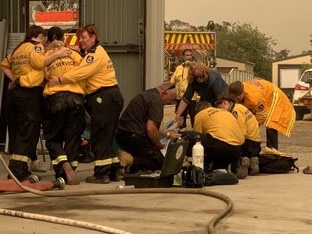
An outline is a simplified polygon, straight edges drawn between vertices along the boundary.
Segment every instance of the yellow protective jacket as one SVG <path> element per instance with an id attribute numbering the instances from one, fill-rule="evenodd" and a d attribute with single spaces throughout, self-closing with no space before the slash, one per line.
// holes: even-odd
<path id="1" fill-rule="evenodd" d="M 117 81 L 114 67 L 112 62 L 107 53 L 102 46 L 96 45 L 90 49 L 90 50 L 85 56 L 81 62 L 80 65 L 75 67 L 69 71 L 62 76 L 74 83 L 80 81 L 84 80 L 86 87 L 86 93 L 90 94 L 96 91 L 102 87 L 109 87 L 113 86 L 118 85 Z"/>
<path id="2" fill-rule="evenodd" d="M 177 97 L 176 99 L 180 100 L 184 94 L 188 85 L 188 78 L 189 66 L 184 66 L 183 64 L 178 66 L 177 67 L 170 80 L 171 83 L 174 84 L 177 92 Z M 196 92 L 193 96 L 192 100 L 196 100 L 197 94 Z"/>
<path id="3" fill-rule="evenodd" d="M 231 145 L 241 145 L 244 143 L 245 139 L 241 129 L 239 126 L 237 121 L 232 114 L 228 111 L 224 109 L 212 107 L 210 107 L 203 110 L 196 114 L 195 118 L 194 127 L 194 131 L 202 133 L 208 133 L 218 140 L 225 142 Z"/>
<path id="4" fill-rule="evenodd" d="M 258 123 L 270 128 L 274 129 L 283 134 L 289 137 L 294 127 L 296 116 L 294 109 L 291 103 L 285 93 L 276 86 L 270 82 L 262 79 L 254 79 L 252 80 L 243 82 L 244 90 L 244 97 L 243 104 L 256 116 Z"/>
<path id="5" fill-rule="evenodd" d="M 26 87 L 30 88 L 42 85 L 44 79 L 45 57 L 45 47 L 40 43 L 34 42 L 27 42 L 23 43 L 14 51 L 1 61 L 1 68 L 11 69 L 14 77 L 19 79 L 19 82 L 22 87 Z"/>
<path id="6" fill-rule="evenodd" d="M 232 108 L 231 112 L 236 119 L 242 131 L 245 138 L 246 139 L 251 140 L 257 142 L 261 142 L 261 137 L 260 130 L 258 122 L 256 118 L 244 105 L 237 103 L 235 103 Z"/>
<path id="7" fill-rule="evenodd" d="M 45 68 L 46 75 L 47 79 L 51 76 L 53 75 L 59 77 L 61 76 L 68 71 L 79 65 L 82 59 L 82 58 L 79 53 L 75 52 L 77 51 L 72 51 L 71 55 L 67 57 L 57 59 Z M 74 93 L 81 94 L 85 94 L 84 85 L 84 81 L 81 81 L 81 82 L 65 84 L 59 84 L 52 87 L 45 85 L 44 90 L 44 96 L 46 96 L 54 94 L 58 92 L 67 91 Z M 46 54 L 47 56 L 55 52 L 54 49 L 48 49 L 47 53 Z"/>

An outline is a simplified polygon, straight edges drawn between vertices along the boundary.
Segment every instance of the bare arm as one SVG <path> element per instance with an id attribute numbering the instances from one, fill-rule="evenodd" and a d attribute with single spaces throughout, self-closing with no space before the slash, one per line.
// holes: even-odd
<path id="1" fill-rule="evenodd" d="M 3 68 L 3 71 L 6 76 L 10 79 L 10 82 L 8 86 L 8 89 L 12 89 L 16 87 L 18 84 L 19 83 L 13 75 L 12 70 L 8 68 Z"/>
<path id="2" fill-rule="evenodd" d="M 161 129 L 159 129 L 159 135 L 163 138 L 173 139 L 180 138 L 181 136 L 181 134 L 177 133 L 173 130 Z"/>
<path id="3" fill-rule="evenodd" d="M 16 79 L 13 75 L 12 70 L 7 68 L 3 68 L 3 71 L 6 76 L 12 81 L 14 81 Z"/>
<path id="4" fill-rule="evenodd" d="M 166 146 L 160 142 L 160 133 L 157 127 L 155 122 L 152 120 L 148 120 L 146 124 L 147 134 L 150 139 L 154 144 L 157 148 L 162 149 Z"/>
<path id="5" fill-rule="evenodd" d="M 188 105 L 182 98 L 181 100 L 178 107 L 176 112 L 176 116 L 179 116 L 180 117 Z"/>
<path id="6" fill-rule="evenodd" d="M 183 117 L 181 117 L 182 114 L 187 107 L 188 105 L 182 98 L 181 100 L 178 107 L 176 111 L 176 116 L 175 118 L 178 123 L 179 127 L 183 122 Z"/>

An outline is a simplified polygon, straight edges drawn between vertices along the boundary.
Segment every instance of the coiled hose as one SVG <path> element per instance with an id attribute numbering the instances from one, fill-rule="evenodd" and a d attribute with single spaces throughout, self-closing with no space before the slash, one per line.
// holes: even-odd
<path id="1" fill-rule="evenodd" d="M 207 234 L 217 234 L 216 225 L 218 222 L 228 214 L 229 214 L 233 207 L 233 203 L 231 199 L 227 196 L 223 194 L 211 191 L 206 190 L 201 188 L 149 188 L 139 189 L 127 188 L 124 186 L 117 186 L 116 189 L 111 190 L 91 191 L 74 191 L 76 192 L 60 190 L 54 191 L 41 191 L 30 188 L 21 184 L 8 167 L 3 158 L 0 152 L 0 160 L 3 165 L 8 173 L 18 186 L 24 190 L 29 192 L 40 196 L 53 197 L 83 196 L 90 195 L 118 194 L 126 194 L 161 193 L 188 194 L 194 194 L 207 196 L 216 198 L 226 203 L 226 208 L 221 212 L 211 219 L 207 226 Z M 59 218 L 51 216 L 34 214 L 30 213 L 5 209 L 0 209 L 0 214 L 18 217 L 43 221 L 61 224 L 71 226 L 94 230 L 104 232 L 104 233 L 123 234 L 130 233 L 124 231 L 90 223 L 78 221 L 70 219 Z"/>

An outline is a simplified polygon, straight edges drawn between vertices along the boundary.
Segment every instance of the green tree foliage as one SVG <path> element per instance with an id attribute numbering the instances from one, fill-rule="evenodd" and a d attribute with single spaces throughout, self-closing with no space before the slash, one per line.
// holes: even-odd
<path id="1" fill-rule="evenodd" d="M 230 59 L 242 61 L 246 61 L 251 62 L 255 64 L 254 69 L 255 76 L 264 78 L 270 80 L 271 78 L 271 65 L 274 58 L 275 53 L 272 47 L 276 43 L 273 39 L 260 32 L 257 28 L 253 28 L 250 24 L 244 23 L 244 24 L 224 22 L 221 24 L 223 25 L 217 24 L 215 29 L 217 36 L 217 57 L 221 57 L 226 59 Z"/>
<path id="2" fill-rule="evenodd" d="M 280 60 L 285 59 L 289 57 L 290 50 L 286 49 L 282 49 L 284 50 L 280 50 L 280 51 L 275 53 L 275 60 Z"/>
<path id="3" fill-rule="evenodd" d="M 184 31 L 190 28 L 191 27 L 193 27 L 190 24 L 176 19 L 177 20 L 172 20 L 167 24 L 165 21 L 165 30 L 170 31 Z"/>
<path id="4" fill-rule="evenodd" d="M 255 76 L 261 77 L 269 80 L 271 79 L 272 65 L 273 60 L 284 59 L 288 57 L 290 52 L 287 48 L 277 52 L 272 49 L 276 44 L 275 40 L 268 36 L 262 33 L 255 27 L 247 23 L 241 24 L 237 22 L 233 23 L 226 22 L 222 22 L 222 24 L 215 24 L 214 30 L 217 36 L 217 48 L 216 53 L 218 58 L 229 59 L 244 62 L 250 62 L 254 63 L 254 70 Z M 208 31 L 206 26 L 195 27 L 179 20 L 172 20 L 167 24 L 165 22 L 165 30 L 182 31 L 190 30 L 191 31 Z M 311 37 L 311 46 L 312 44 L 312 35 Z"/>

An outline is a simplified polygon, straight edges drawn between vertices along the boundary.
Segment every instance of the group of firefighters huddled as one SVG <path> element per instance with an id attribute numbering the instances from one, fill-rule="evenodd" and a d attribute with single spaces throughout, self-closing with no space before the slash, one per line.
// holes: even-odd
<path id="1" fill-rule="evenodd" d="M 186 124 L 187 114 L 190 114 L 192 133 L 200 133 L 205 152 L 204 168 L 205 172 L 219 168 L 226 168 L 241 178 L 259 173 L 259 154 L 261 150 L 261 139 L 259 125 L 265 126 L 267 139 L 265 150 L 281 153 L 278 149 L 278 132 L 290 137 L 295 121 L 295 112 L 287 97 L 278 87 L 263 79 L 255 79 L 243 82 L 236 81 L 228 85 L 216 71 L 207 67 L 204 63 L 193 60 L 192 51 L 187 49 L 183 51 L 184 62 L 177 67 L 170 80 L 152 89 L 144 91 L 132 99 L 122 114 L 124 99 L 119 87 L 113 63 L 100 42 L 99 34 L 94 24 L 78 27 L 77 34 L 80 50 L 84 51 L 83 55 L 66 47 L 63 42 L 63 31 L 56 26 L 46 30 L 40 26 L 32 25 L 27 29 L 25 40 L 1 61 L 1 68 L 10 81 L 4 107 L 9 136 L 9 168 L 19 181 L 27 181 L 32 175 L 29 169 L 28 161 L 35 155 L 41 127 L 57 181 L 61 177 L 67 185 L 78 185 L 80 181 L 75 171 L 77 167 L 82 134 L 85 129 L 85 112 L 90 116 L 90 140 L 91 150 L 94 156 L 94 174 L 85 178 L 85 182 L 104 184 L 122 179 L 123 168 L 129 173 L 141 170 L 159 170 L 163 161 L 160 151 L 164 146 L 159 140 L 162 136 L 173 139 L 187 133 Z M 164 105 L 176 102 L 176 119 L 179 124 L 178 133 L 166 130 L 161 126 Z M 128 160 L 113 152 L 112 146 L 115 139 L 121 149 L 127 153 Z M 128 144 L 130 140 L 135 145 Z"/>

